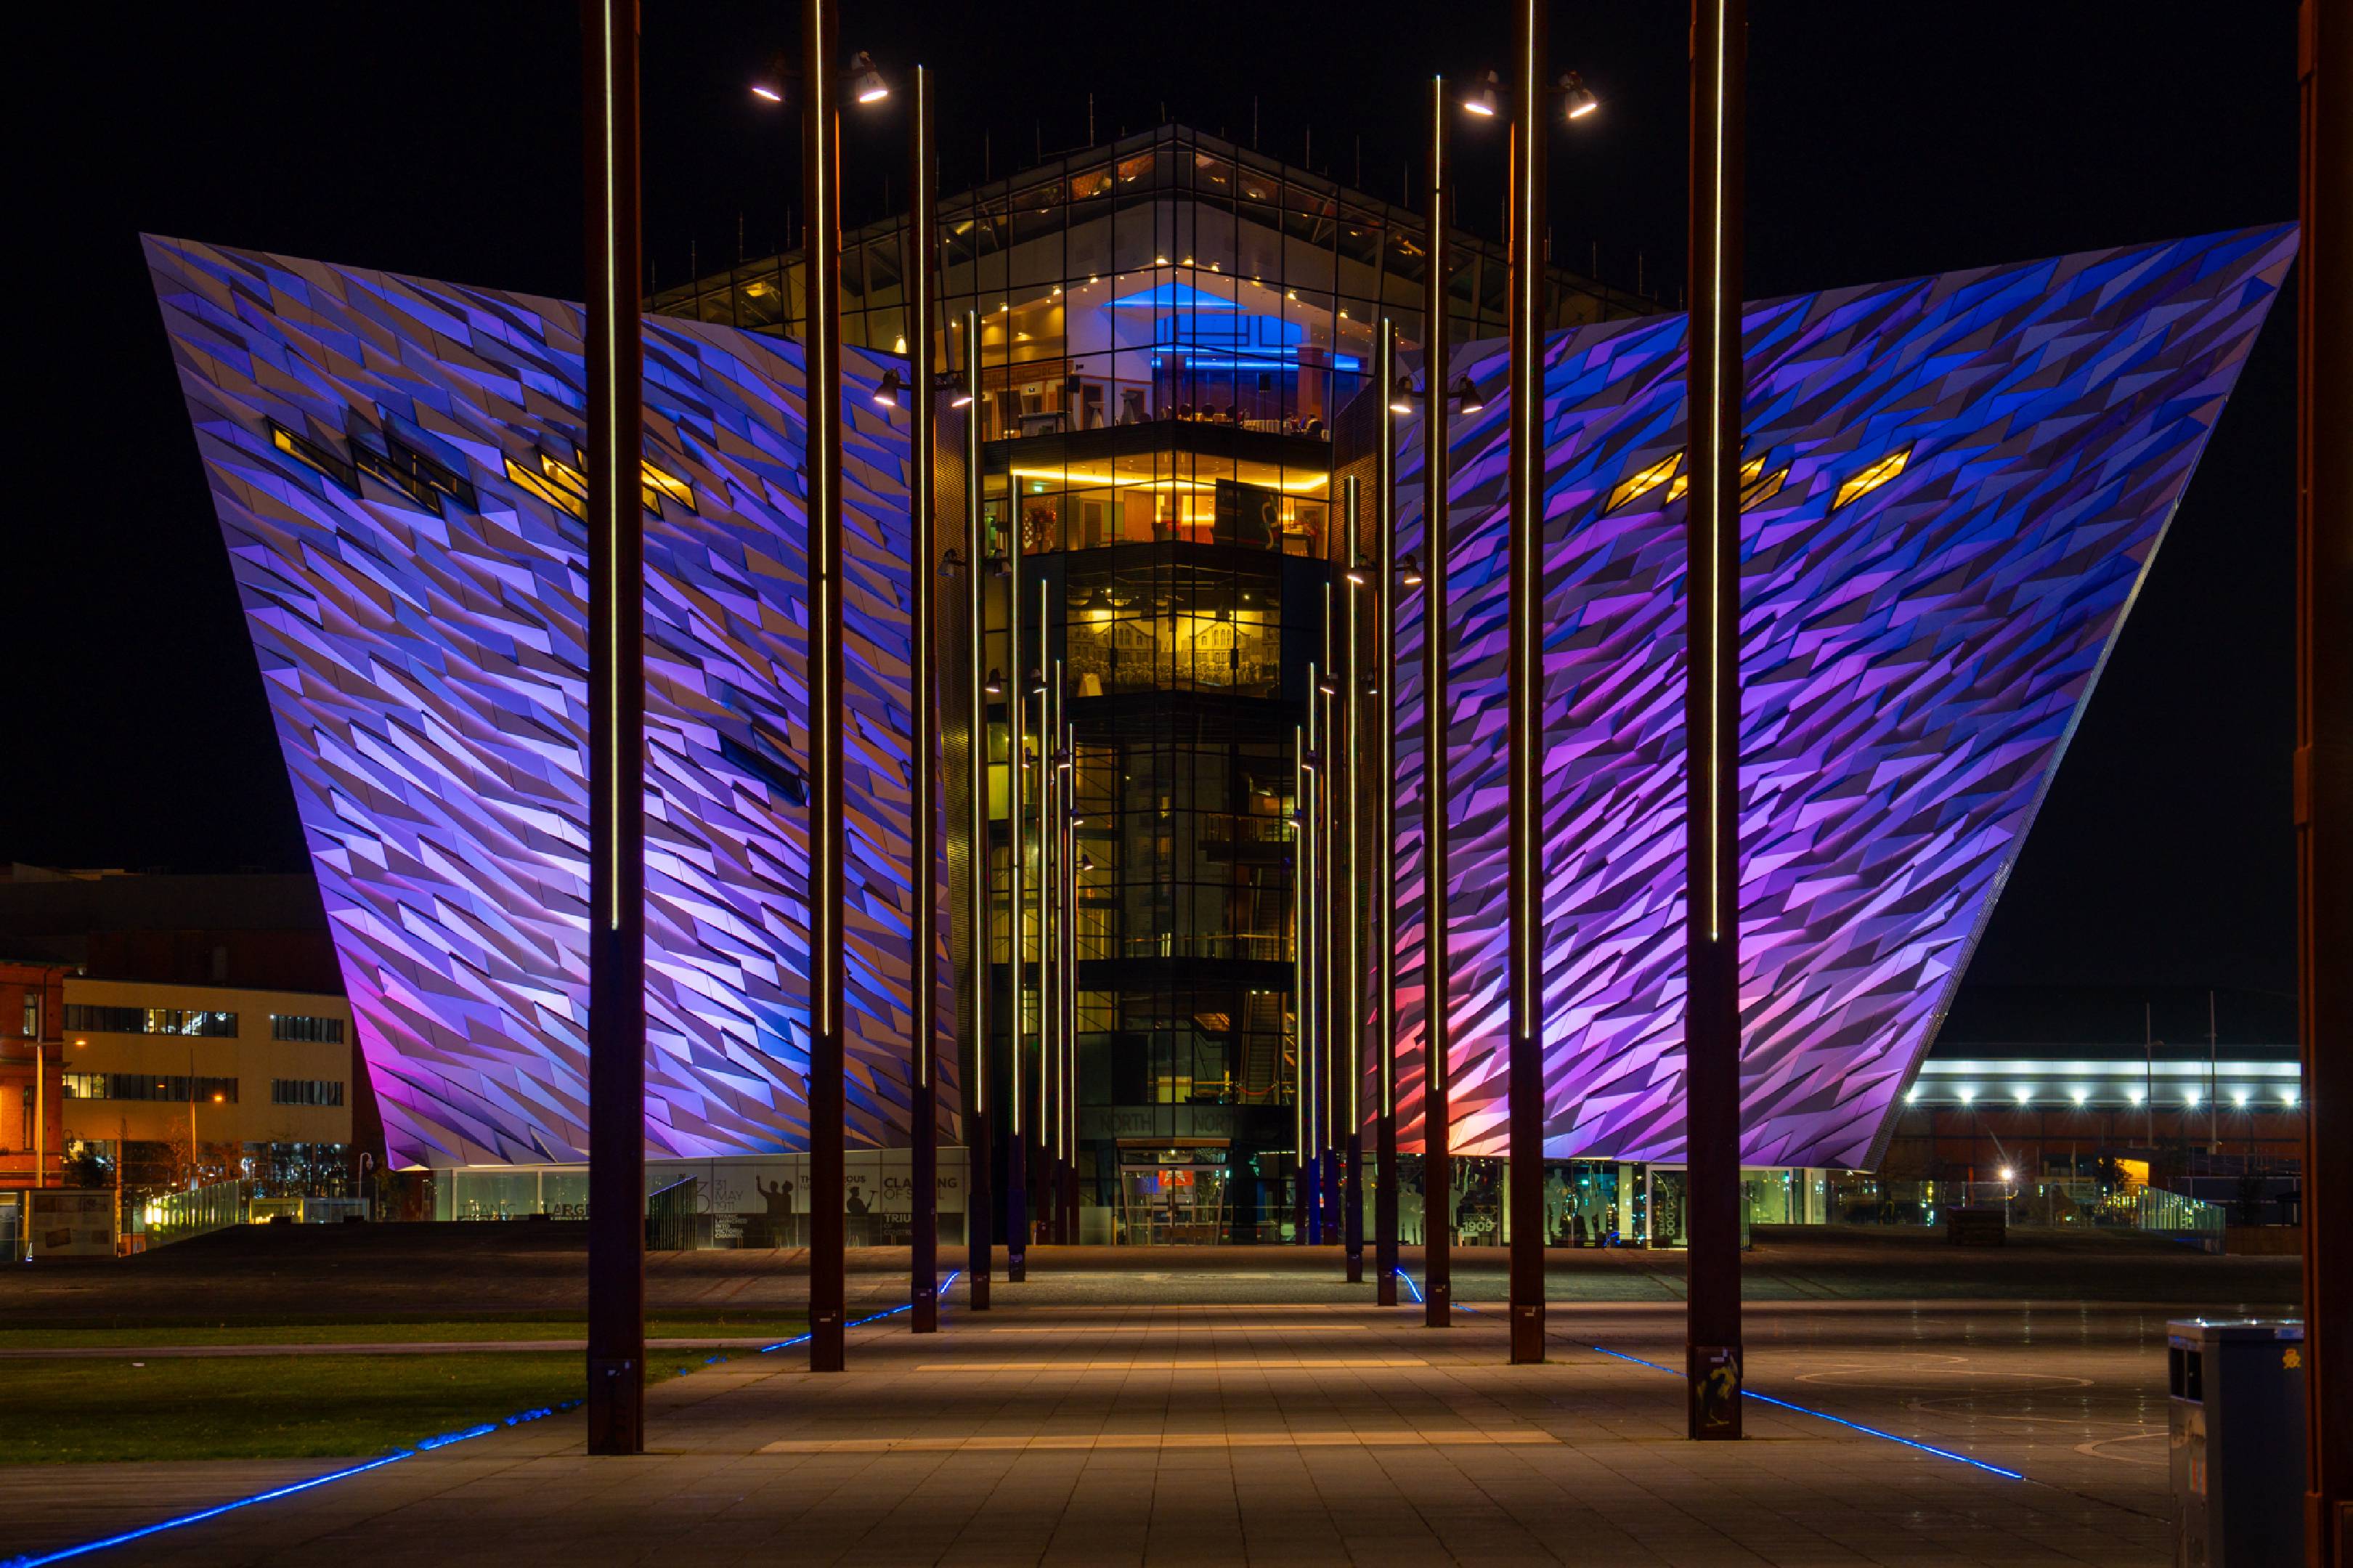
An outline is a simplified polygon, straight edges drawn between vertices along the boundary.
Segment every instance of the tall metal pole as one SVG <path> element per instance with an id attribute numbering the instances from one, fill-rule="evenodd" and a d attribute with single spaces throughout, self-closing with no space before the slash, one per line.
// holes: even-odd
<path id="1" fill-rule="evenodd" d="M 810 626 L 812 724 L 811 914 L 813 1020 L 808 1100 L 810 1122 L 810 1371 L 843 1370 L 845 1317 L 845 1052 L 843 704 L 841 428 L 839 267 L 839 233 L 837 0 L 803 0 L 806 339 L 809 563 L 815 609 Z"/>
<path id="2" fill-rule="evenodd" d="M 1510 345 L 1509 481 L 1510 506 L 1508 682 L 1510 970 L 1507 1082 L 1510 1360 L 1517 1365 L 1545 1360 L 1543 1221 L 1541 758 L 1543 592 L 1543 322 L 1546 235 L 1547 0 L 1514 0 L 1517 24 L 1511 142 L 1511 203 L 1507 280 Z"/>
<path id="3" fill-rule="evenodd" d="M 1040 815 L 1041 996 L 1045 999 L 1039 1080 L 1039 1127 L 1044 1155 L 1044 1211 L 1050 1242 L 1065 1243 L 1064 1218 L 1060 1201 L 1064 1148 L 1060 1118 L 1061 1040 L 1066 973 L 1061 953 L 1063 860 L 1061 826 L 1067 816 L 1067 783 L 1060 741 L 1061 661 L 1056 658 L 1041 702 L 1041 754 L 1048 758 Z"/>
<path id="4" fill-rule="evenodd" d="M 1740 482 L 1744 374 L 1742 309 L 1746 0 L 1694 0 L 1692 47 L 1688 393 L 1687 622 L 1686 1119 L 1688 1158 L 1687 1436 L 1696 1440 L 1741 1436 L 1743 1362 L 1738 1234 L 1741 1018 L 1739 994 Z"/>
<path id="5" fill-rule="evenodd" d="M 1429 236 L 1424 299 L 1425 378 L 1430 393 L 1423 431 L 1423 559 L 1421 689 L 1423 703 L 1421 837 L 1423 944 L 1424 1300 L 1427 1327 L 1451 1326 L 1451 1186 L 1450 1036 L 1448 957 L 1451 684 L 1448 672 L 1447 605 L 1450 549 L 1449 273 L 1452 199 L 1446 79 L 1431 79 L 1428 112 Z"/>
<path id="6" fill-rule="evenodd" d="M 989 780 L 986 642 L 987 582 L 980 477 L 979 322 L 977 309 L 967 308 L 965 317 L 963 378 L 965 604 L 968 639 L 965 697 L 968 731 L 968 978 L 971 1024 L 962 1055 L 967 1157 L 965 1211 L 967 1302 L 972 1310 L 989 1310 L 994 1255 L 993 1146 L 989 1094 L 991 1066 L 991 858 L 989 841 Z"/>
<path id="7" fill-rule="evenodd" d="M 1321 889 L 1324 878 L 1319 803 L 1329 763 L 1320 755 L 1320 664 L 1309 666 L 1303 781 L 1305 792 L 1302 800 L 1303 879 L 1299 898 L 1303 914 L 1304 992 L 1301 1014 L 1303 1023 L 1301 1059 L 1303 1067 L 1306 1160 L 1303 1170 L 1306 1243 L 1318 1246 L 1324 1240 L 1323 1128 L 1324 1036 L 1321 1004 L 1323 986 Z"/>
<path id="8" fill-rule="evenodd" d="M 1292 1241 L 1302 1247 L 1308 1241 L 1308 780 L 1306 727 L 1292 724 Z M 1308 686 L 1315 682 L 1315 671 L 1308 671 Z"/>
<path id="9" fill-rule="evenodd" d="M 929 72 L 919 63 L 912 71 L 908 297 L 910 486 L 913 541 L 911 669 L 911 896 L 913 907 L 912 1157 L 911 1327 L 916 1334 L 938 1331 L 938 1259 L 936 1028 L 936 775 L 939 700 L 934 588 L 937 562 L 933 340 L 937 306 L 935 159 Z"/>
<path id="10" fill-rule="evenodd" d="M 1363 572 L 1361 554 L 1360 487 L 1353 475 L 1344 485 L 1343 510 L 1347 520 L 1345 672 L 1339 702 L 1345 749 L 1347 790 L 1345 804 L 1347 861 L 1343 887 L 1345 933 L 1339 994 L 1346 1010 L 1336 1041 L 1345 1057 L 1345 1132 L 1342 1222 L 1346 1283 L 1362 1282 L 1364 1241 L 1363 1212 L 1364 1148 L 1361 1099 L 1366 1026 L 1362 933 L 1365 914 L 1360 897 L 1360 869 L 1365 851 L 1362 827 L 1363 745 L 1359 723 L 1359 595 Z M 1388 390 L 1376 383 L 1381 407 L 1386 414 Z"/>
<path id="11" fill-rule="evenodd" d="M 591 1454 L 636 1454 L 643 1451 L 644 1261 L 644 812 L 641 459 L 642 426 L 638 9 L 635 0 L 583 0 L 587 291 L 584 371 L 587 403 L 586 526 L 590 587 L 589 796 L 589 1074 L 590 1237 L 586 1406 L 587 1448 Z"/>
<path id="12" fill-rule="evenodd" d="M 1008 970 L 1011 995 L 1008 1026 L 1008 1137 L 1007 1150 L 1007 1278 L 1012 1283 L 1025 1282 L 1028 1232 L 1028 1140 L 1024 1125 L 1024 1032 L 1027 998 L 1025 959 L 1029 923 L 1026 899 L 1024 800 L 1028 768 L 1028 708 L 1030 691 L 1021 641 L 1023 609 L 1020 520 L 1016 507 L 1008 517 L 1008 667 L 1006 679 L 1008 755 L 1009 923 Z M 970 411 L 976 421 L 981 408 L 976 400 Z M 980 476 L 976 468 L 970 481 L 977 487 Z M 976 335 L 973 353 L 980 353 Z"/>
<path id="13" fill-rule="evenodd" d="M 2303 1276 L 2307 1387 L 2306 1563 L 2314 1568 L 2353 1568 L 2353 447 L 2344 437 L 2353 426 L 2353 12 L 2340 0 L 2304 0 L 2300 10 L 2302 274 L 2299 284 L 2297 749 L 2295 755 L 2300 1046 L 2304 1073 Z"/>
<path id="14" fill-rule="evenodd" d="M 1061 743 L 1071 762 L 1065 793 L 1065 810 L 1060 825 L 1065 876 L 1064 883 L 1062 964 L 1064 975 L 1062 1027 L 1061 1103 L 1058 1127 L 1064 1152 L 1060 1196 L 1064 1215 L 1063 1235 L 1067 1245 L 1080 1242 L 1080 1212 L 1076 1016 L 1079 922 L 1078 919 L 1079 857 L 1076 830 L 1079 811 L 1075 724 L 1065 719 Z"/>
<path id="15" fill-rule="evenodd" d="M 1376 463 L 1376 556 L 1370 570 L 1375 612 L 1368 711 L 1379 727 L 1368 754 L 1377 788 L 1371 870 L 1377 907 L 1374 922 L 1378 984 L 1373 1027 L 1377 1063 L 1375 1236 L 1377 1305 L 1396 1306 L 1399 1267 L 1396 1093 L 1396 978 L 1397 973 L 1394 803 L 1396 784 L 1394 679 L 1395 602 L 1395 422 L 1385 395 L 1380 405 L 1379 449 Z M 1394 384 L 1397 373 L 1395 322 L 1384 316 L 1380 327 L 1378 388 Z M 1434 416 L 1443 418 L 1442 387 L 1432 379 L 1428 391 Z"/>
<path id="16" fill-rule="evenodd" d="M 1345 1141 L 1341 1131 L 1345 1102 L 1343 1073 L 1345 1006 L 1343 999 L 1338 923 L 1342 890 L 1336 871 L 1340 781 L 1344 772 L 1343 746 L 1337 724 L 1335 596 L 1331 582 L 1324 584 L 1324 661 L 1313 700 L 1317 703 L 1322 777 L 1317 797 L 1319 982 L 1318 988 L 1321 1089 L 1319 1144 L 1323 1173 L 1318 1191 L 1326 1243 L 1342 1246 L 1345 1262 L 1346 1235 L 1344 1207 Z"/>

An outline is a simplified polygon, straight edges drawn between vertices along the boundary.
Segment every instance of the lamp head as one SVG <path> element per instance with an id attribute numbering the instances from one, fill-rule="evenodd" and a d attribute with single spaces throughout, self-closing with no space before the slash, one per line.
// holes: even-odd
<path id="1" fill-rule="evenodd" d="M 879 405 L 886 407 L 897 407 L 901 394 L 904 389 L 904 385 L 896 368 L 885 368 L 873 395 L 873 401 Z"/>
<path id="2" fill-rule="evenodd" d="M 1502 90 L 1499 73 L 1490 68 L 1482 80 L 1463 99 L 1461 106 L 1466 112 L 1482 118 L 1495 118 L 1502 113 Z"/>
<path id="3" fill-rule="evenodd" d="M 1426 579 L 1417 555 L 1409 552 L 1400 559 L 1398 569 L 1401 584 L 1409 589 L 1420 587 Z"/>
<path id="4" fill-rule="evenodd" d="M 1464 414 L 1477 414 L 1483 408 L 1483 400 L 1470 375 L 1466 373 L 1458 377 L 1449 389 L 1449 397 L 1457 402 Z"/>
<path id="5" fill-rule="evenodd" d="M 1599 100 L 1577 72 L 1571 71 L 1561 79 L 1560 89 L 1565 107 L 1565 118 L 1572 121 L 1587 117 L 1598 110 Z"/>
<path id="6" fill-rule="evenodd" d="M 861 50 L 853 57 L 849 70 L 850 91 L 856 101 L 861 104 L 872 104 L 882 100 L 890 95 L 890 88 L 881 74 L 869 52 Z"/>

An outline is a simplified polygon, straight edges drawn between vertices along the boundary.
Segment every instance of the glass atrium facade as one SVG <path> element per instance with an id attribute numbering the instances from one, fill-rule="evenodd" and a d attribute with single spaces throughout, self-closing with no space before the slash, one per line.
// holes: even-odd
<path id="1" fill-rule="evenodd" d="M 944 328 L 931 346 L 940 374 L 961 370 L 967 311 L 980 321 L 982 496 L 991 588 L 981 659 L 997 685 L 988 738 L 994 1057 L 1008 1092 L 1013 853 L 1024 845 L 1025 973 L 1034 973 L 1039 764 L 1060 749 L 1040 734 L 1032 682 L 1045 683 L 1071 731 L 1072 874 L 1079 1241 L 1280 1241 L 1293 1234 L 1298 1127 L 1292 815 L 1299 742 L 1345 528 L 1336 524 L 1332 425 L 1369 383 L 1384 313 L 1409 350 L 1419 341 L 1428 233 L 1421 216 L 1178 126 L 1050 162 L 941 204 Z M 887 221 L 844 237 L 844 342 L 903 353 L 907 231 Z M 797 332 L 802 270 L 786 255 L 656 295 L 655 310 L 783 335 Z M 1457 233 L 1450 295 L 1457 342 L 1504 331 L 1504 258 L 1499 246 Z M 1548 284 L 1553 327 L 1642 312 L 1642 301 L 1561 271 Z M 1023 759 L 1024 831 L 1008 824 L 1013 769 Z M 1018 592 L 1018 668 L 1009 621 Z"/>

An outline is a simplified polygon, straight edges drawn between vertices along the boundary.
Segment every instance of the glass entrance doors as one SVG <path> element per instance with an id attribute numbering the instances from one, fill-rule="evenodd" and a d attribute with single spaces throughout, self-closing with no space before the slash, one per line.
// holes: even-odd
<path id="1" fill-rule="evenodd" d="M 1228 1240 L 1229 1224 L 1229 1153 L 1226 1142 L 1194 1140 L 1148 1142 L 1120 1141 L 1120 1206 L 1115 1241 L 1123 1245 L 1212 1245 Z"/>

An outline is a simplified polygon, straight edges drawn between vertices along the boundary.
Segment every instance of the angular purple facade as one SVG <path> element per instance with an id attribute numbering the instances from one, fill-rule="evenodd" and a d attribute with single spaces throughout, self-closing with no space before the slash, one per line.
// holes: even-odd
<path id="1" fill-rule="evenodd" d="M 2293 229 L 2272 228 L 1802 296 L 1747 310 L 1741 751 L 1744 1158 L 1759 1164 L 1873 1164 L 1899 1095 L 1926 1054 L 2105 657 L 2295 250 Z M 1553 1156 L 1683 1159 L 1683 317 L 1581 328 L 1549 340 L 1546 377 L 1547 594 L 1543 823 L 1546 1149 Z M 1504 1137 L 1505 479 L 1504 344 L 1464 345 L 1447 374 L 1469 374 L 1488 402 L 1452 422 L 1453 883 L 1448 897 L 1456 1152 L 1500 1154 Z M 1420 1019 L 1419 608 L 1401 616 L 1400 965 L 1415 1060 Z M 1400 551 L 1421 534 L 1419 420 L 1399 429 Z M 1403 1083 L 1408 1147 L 1419 1147 L 1420 1079 Z"/>
<path id="2" fill-rule="evenodd" d="M 578 1160 L 586 1148 L 585 531 L 574 513 L 583 427 L 580 308 L 568 303 L 153 238 L 148 258 L 330 920 L 394 1164 Z M 649 1151 L 687 1156 L 805 1149 L 808 955 L 807 813 L 796 798 L 808 733 L 801 366 L 797 345 L 723 328 L 657 318 L 646 330 Z M 850 1142 L 903 1143 L 908 1134 L 908 534 L 903 418 L 871 401 L 881 366 L 853 352 L 847 365 L 849 963 Z M 955 1106 L 954 1042 L 942 1033 L 943 1106 Z"/>

